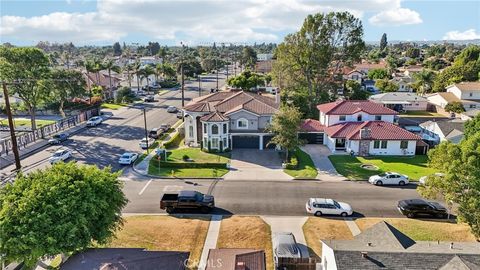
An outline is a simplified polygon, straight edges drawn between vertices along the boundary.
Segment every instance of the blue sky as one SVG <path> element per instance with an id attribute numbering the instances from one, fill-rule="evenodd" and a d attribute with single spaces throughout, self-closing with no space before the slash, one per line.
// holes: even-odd
<path id="1" fill-rule="evenodd" d="M 298 30 L 306 15 L 317 12 L 340 11 L 348 10 L 363 21 L 365 41 L 377 41 L 384 32 L 388 35 L 389 40 L 435 40 L 450 39 L 463 40 L 480 38 L 480 1 L 441 1 L 423 0 L 419 1 L 397 0 L 214 0 L 203 1 L 187 0 L 53 0 L 46 1 L 1 0 L 0 42 L 9 42 L 19 45 L 32 45 L 41 40 L 55 42 L 72 42 L 78 45 L 93 44 L 97 45 L 110 44 L 116 41 L 131 43 L 145 43 L 149 41 L 157 41 L 163 44 L 178 44 L 182 41 L 188 44 L 203 44 L 227 42 L 240 43 L 267 42 L 281 42 L 285 35 Z"/>

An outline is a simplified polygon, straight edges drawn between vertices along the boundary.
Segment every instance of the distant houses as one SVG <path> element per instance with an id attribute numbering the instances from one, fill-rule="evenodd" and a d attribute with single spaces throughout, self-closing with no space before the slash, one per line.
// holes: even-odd
<path id="1" fill-rule="evenodd" d="M 465 108 L 467 120 L 469 116 L 468 112 L 472 111 L 477 113 L 480 108 L 480 82 L 462 82 L 451 85 L 446 88 L 446 92 L 442 92 L 431 94 L 427 96 L 428 102 L 434 106 L 437 112 L 447 115 L 451 114 L 445 110 L 445 106 L 450 103 L 454 102 L 458 102 L 462 103 L 463 107 Z"/>
<path id="2" fill-rule="evenodd" d="M 427 109 L 428 101 L 425 97 L 419 96 L 413 93 L 403 92 L 391 92 L 387 93 L 384 93 L 370 96 L 369 99 L 374 102 L 382 104 L 389 108 L 393 109 L 397 111 L 426 111 Z"/>

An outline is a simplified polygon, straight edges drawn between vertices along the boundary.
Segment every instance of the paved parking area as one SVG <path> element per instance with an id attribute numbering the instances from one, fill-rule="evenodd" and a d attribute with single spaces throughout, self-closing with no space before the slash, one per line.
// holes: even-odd
<path id="1" fill-rule="evenodd" d="M 282 162 L 277 151 L 271 150 L 243 149 L 236 149 L 232 151 L 231 160 L 231 168 L 229 173 L 224 176 L 224 180 L 279 180 L 279 181 L 292 179 L 292 177 L 284 173 L 281 166 Z"/>
<path id="2" fill-rule="evenodd" d="M 318 172 L 317 179 L 325 181 L 341 181 L 348 180 L 344 176 L 338 173 L 335 168 L 331 162 L 327 157 L 332 154 L 330 150 L 324 145 L 312 144 L 308 144 L 301 147 L 302 150 L 309 154 L 313 161 L 316 167 Z"/>

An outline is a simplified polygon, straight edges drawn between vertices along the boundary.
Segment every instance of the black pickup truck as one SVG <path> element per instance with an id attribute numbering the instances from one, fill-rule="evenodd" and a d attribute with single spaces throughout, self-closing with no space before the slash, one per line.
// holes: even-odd
<path id="1" fill-rule="evenodd" d="M 160 203 L 160 208 L 164 210 L 168 213 L 172 213 L 176 209 L 198 209 L 203 213 L 207 213 L 211 211 L 215 207 L 214 198 L 213 196 L 200 193 L 196 191 L 181 191 L 177 194 L 172 194 L 167 193 L 162 196 Z"/>

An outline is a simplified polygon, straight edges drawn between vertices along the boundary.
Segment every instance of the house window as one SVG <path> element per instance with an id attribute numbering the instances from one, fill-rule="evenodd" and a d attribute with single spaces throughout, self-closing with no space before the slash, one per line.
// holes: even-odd
<path id="1" fill-rule="evenodd" d="M 203 130 L 204 134 L 207 134 L 207 124 L 203 124 L 203 128 L 204 126 Z"/>
<path id="2" fill-rule="evenodd" d="M 190 125 L 189 128 L 189 137 L 192 138 L 194 137 L 193 132 L 193 126 Z"/>
<path id="3" fill-rule="evenodd" d="M 375 118 L 376 121 L 378 121 L 382 120 L 382 116 L 380 115 L 376 115 Z"/>
<path id="4" fill-rule="evenodd" d="M 376 140 L 374 142 L 373 148 L 375 149 L 379 149 L 380 147 L 380 141 Z"/>
<path id="5" fill-rule="evenodd" d="M 401 141 L 400 144 L 400 149 L 407 149 L 408 147 L 408 141 Z"/>
<path id="6" fill-rule="evenodd" d="M 362 121 L 362 116 L 360 113 L 357 117 L 357 121 Z"/>
<path id="7" fill-rule="evenodd" d="M 219 139 L 217 138 L 212 138 L 211 145 L 212 148 L 218 148 L 219 146 Z"/>
<path id="8" fill-rule="evenodd" d="M 345 121 L 346 120 L 346 116 L 344 115 L 340 115 L 339 118 L 340 121 Z"/>
<path id="9" fill-rule="evenodd" d="M 389 141 L 381 141 L 381 147 L 382 149 L 386 149 L 387 147 L 387 142 Z"/>
<path id="10" fill-rule="evenodd" d="M 226 134 L 227 134 L 227 124 L 223 124 L 223 133 Z"/>
<path id="11" fill-rule="evenodd" d="M 471 91 L 469 94 L 469 97 L 472 97 L 473 95 L 473 93 Z"/>
<path id="12" fill-rule="evenodd" d="M 469 108 L 476 108 L 476 105 L 475 104 L 471 104 L 470 103 Z"/>
<path id="13" fill-rule="evenodd" d="M 243 129 L 247 129 L 248 127 L 248 120 L 241 118 L 243 119 L 239 119 L 237 122 L 237 128 Z"/>
<path id="14" fill-rule="evenodd" d="M 223 147 L 226 148 L 227 148 L 227 138 L 223 138 Z"/>
<path id="15" fill-rule="evenodd" d="M 213 124 L 211 128 L 212 130 L 212 134 L 218 134 L 219 130 L 218 125 L 214 124 Z"/>

